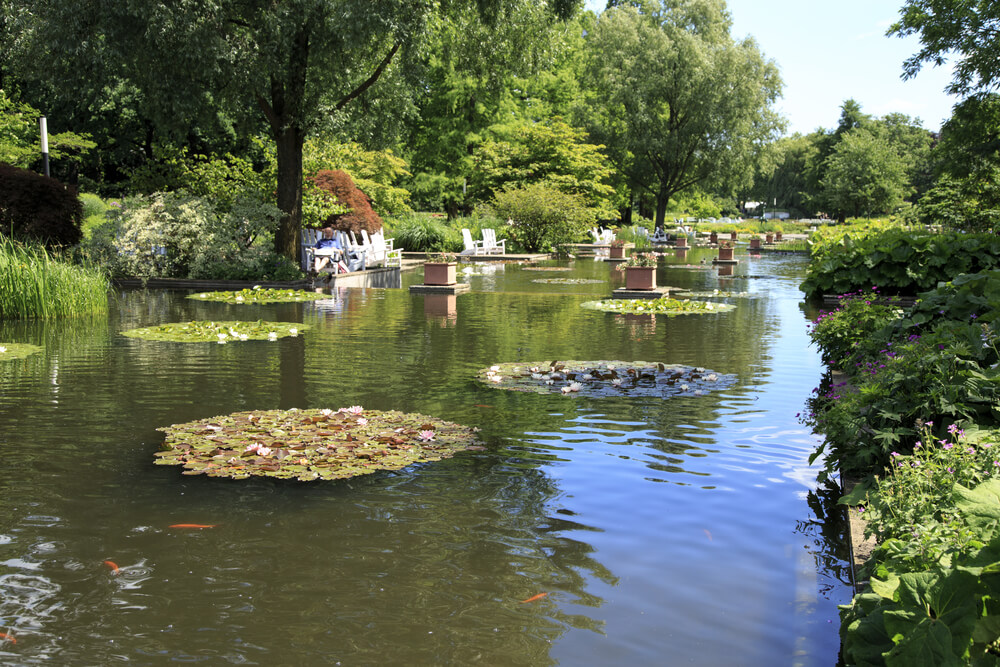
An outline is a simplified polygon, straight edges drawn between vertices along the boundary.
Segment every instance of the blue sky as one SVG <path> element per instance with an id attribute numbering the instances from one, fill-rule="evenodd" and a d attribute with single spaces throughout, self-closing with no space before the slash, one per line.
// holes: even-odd
<path id="1" fill-rule="evenodd" d="M 943 93 L 951 78 L 951 67 L 926 67 L 913 79 L 902 81 L 900 77 L 904 60 L 920 48 L 916 38 L 885 37 L 885 31 L 898 17 L 903 0 L 841 0 L 837 2 L 818 2 L 798 0 L 726 0 L 733 22 L 732 35 L 737 38 L 753 36 L 766 56 L 775 61 L 781 70 L 784 86 L 783 98 L 776 105 L 788 121 L 788 132 L 808 133 L 820 127 L 831 129 L 838 123 L 841 103 L 850 98 L 857 100 L 865 113 L 878 116 L 897 111 L 920 119 L 924 127 L 936 131 L 949 116 L 956 99 Z M 606 5 L 606 0 L 586 0 L 586 8 L 600 12 Z"/>

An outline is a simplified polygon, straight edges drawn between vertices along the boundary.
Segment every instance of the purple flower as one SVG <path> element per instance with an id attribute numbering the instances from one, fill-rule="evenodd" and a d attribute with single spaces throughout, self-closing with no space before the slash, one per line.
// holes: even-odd
<path id="1" fill-rule="evenodd" d="M 892 457 L 898 457 L 902 455 L 897 452 L 894 451 L 890 453 Z"/>
<path id="2" fill-rule="evenodd" d="M 949 450 L 953 448 L 954 444 L 943 440 L 939 440 L 940 444 L 942 445 L 944 449 Z"/>
<path id="3" fill-rule="evenodd" d="M 954 473 L 954 469 L 948 466 L 947 471 L 949 474 L 953 474 Z"/>

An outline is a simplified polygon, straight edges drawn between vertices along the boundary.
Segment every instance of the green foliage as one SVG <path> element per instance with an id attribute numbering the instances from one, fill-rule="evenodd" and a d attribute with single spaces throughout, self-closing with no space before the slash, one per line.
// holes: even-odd
<path id="1" fill-rule="evenodd" d="M 566 193 L 543 184 L 532 184 L 523 188 L 509 189 L 497 193 L 491 205 L 498 218 L 511 220 L 510 224 L 498 229 L 498 234 L 504 234 L 526 250 L 533 252 L 541 251 L 552 252 L 560 243 L 572 242 L 583 237 L 596 220 L 594 212 L 580 196 Z"/>
<path id="2" fill-rule="evenodd" d="M 911 294 L 927 290 L 962 273 L 975 273 L 1000 266 L 1000 238 L 992 234 L 930 233 L 897 229 L 889 229 L 884 231 L 866 232 L 814 239 L 811 262 L 802 289 L 810 298 L 826 294 L 842 294 L 877 285 L 884 293 Z"/>
<path id="3" fill-rule="evenodd" d="M 776 64 L 765 59 L 752 39 L 737 41 L 730 36 L 731 21 L 722 1 L 675 0 L 643 3 L 641 9 L 628 2 L 605 10 L 587 36 L 588 52 L 586 78 L 591 98 L 579 109 L 594 139 L 607 146 L 610 158 L 622 174 L 633 195 L 643 191 L 656 200 L 656 222 L 661 225 L 670 196 L 694 185 L 732 190 L 749 187 L 763 149 L 779 132 L 783 123 L 773 107 L 782 87 Z"/>
<path id="4" fill-rule="evenodd" d="M 581 307 L 600 311 L 616 313 L 660 315 L 671 316 L 693 314 L 712 314 L 725 312 L 735 309 L 734 305 L 701 300 L 681 299 L 664 296 L 659 298 L 650 300 L 642 299 L 607 299 L 600 301 L 591 301 L 582 303 Z"/>
<path id="5" fill-rule="evenodd" d="M 902 316 L 904 311 L 890 298 L 886 299 L 875 290 L 841 295 L 836 309 L 829 312 L 822 311 L 813 323 L 810 336 L 814 344 L 819 348 L 823 361 L 831 367 L 846 370 L 844 364 L 850 362 L 851 356 L 862 342 L 868 341 L 871 337 Z"/>
<path id="6" fill-rule="evenodd" d="M 99 228 L 85 246 L 86 252 L 116 275 L 140 277 L 175 277 L 217 279 L 294 279 L 301 275 L 296 265 L 274 254 L 271 240 L 280 213 L 275 207 L 250 199 L 237 199 L 226 214 L 219 214 L 207 199 L 181 193 L 159 193 L 146 197 L 133 197 L 114 207 L 110 223 Z"/>
<path id="7" fill-rule="evenodd" d="M 0 319 L 46 319 L 98 315 L 107 313 L 109 284 L 105 274 L 93 268 L 73 265 L 53 258 L 43 247 L 36 245 L 22 245 L 0 234 Z"/>
<path id="8" fill-rule="evenodd" d="M 892 147 L 887 139 L 863 128 L 859 128 L 843 134 L 825 163 L 825 173 L 820 183 L 826 201 L 839 216 L 891 212 L 898 208 L 907 192 L 905 166 L 901 157 Z"/>
<path id="9" fill-rule="evenodd" d="M 472 156 L 474 169 L 470 184 L 473 191 L 472 198 L 487 202 L 497 192 L 506 188 L 520 188 L 530 184 L 543 184 L 565 193 L 579 195 L 595 210 L 595 216 L 601 219 L 613 216 L 610 201 L 614 191 L 606 182 L 610 174 L 607 159 L 600 151 L 604 147 L 586 143 L 587 133 L 572 127 L 557 117 L 543 122 L 517 122 L 490 126 L 489 137 L 476 148 Z"/>
<path id="10" fill-rule="evenodd" d="M 308 139 L 304 145 L 303 170 L 306 175 L 313 175 L 323 170 L 343 170 L 349 174 L 357 187 L 371 199 L 372 208 L 381 216 L 396 216 L 412 211 L 409 205 L 410 193 L 398 185 L 404 179 L 409 176 L 406 161 L 394 154 L 391 150 L 379 151 L 368 150 L 354 142 L 342 143 L 325 137 Z M 304 218 L 303 225 L 309 226 Z"/>
<path id="11" fill-rule="evenodd" d="M 0 88 L 0 162 L 27 169 L 40 161 L 41 156 L 39 120 L 41 113 L 29 105 L 10 98 Z M 70 132 L 64 132 L 48 135 L 49 160 L 53 162 L 67 158 L 84 155 L 97 146 L 87 135 L 80 135 Z"/>
<path id="12" fill-rule="evenodd" d="M 460 251 L 463 247 L 463 241 L 459 230 L 450 226 L 442 218 L 433 218 L 421 215 L 413 215 L 396 222 L 392 229 L 395 247 L 404 248 L 408 251 Z"/>
<path id="13" fill-rule="evenodd" d="M 238 305 L 299 302 L 320 300 L 329 298 L 327 294 L 302 290 L 271 288 L 262 288 L 259 284 L 251 288 L 246 288 L 239 290 L 216 291 L 192 294 L 187 297 L 196 300 L 215 301 Z"/>
<path id="14" fill-rule="evenodd" d="M 34 354 L 41 352 L 43 348 L 35 345 L 23 343 L 8 343 L 0 343 L 0 361 L 11 361 L 25 358 Z"/>
<path id="15" fill-rule="evenodd" d="M 82 215 L 83 219 L 81 230 L 85 240 L 90 238 L 93 234 L 93 230 L 107 223 L 108 219 L 107 212 L 112 208 L 107 204 L 97 195 L 88 193 L 84 193 L 79 195 L 83 211 Z"/>

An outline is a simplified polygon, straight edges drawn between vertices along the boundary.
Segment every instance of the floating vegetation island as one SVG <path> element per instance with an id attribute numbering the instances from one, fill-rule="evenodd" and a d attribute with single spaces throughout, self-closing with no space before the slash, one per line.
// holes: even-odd
<path id="1" fill-rule="evenodd" d="M 160 428 L 166 433 L 165 450 L 156 453 L 157 465 L 182 465 L 186 470 L 181 474 L 242 479 L 254 476 L 305 481 L 343 479 L 372 473 L 378 470 L 397 470 L 415 463 L 450 458 L 459 451 L 484 448 L 476 439 L 476 429 L 415 413 L 365 410 L 359 405 L 334 411 L 326 409 L 244 412 Z"/>
<path id="2" fill-rule="evenodd" d="M 640 299 L 609 299 L 598 301 L 590 301 L 582 303 L 581 307 L 589 309 L 618 313 L 659 314 L 671 316 L 689 314 L 719 313 L 735 309 L 734 305 L 686 299 L 677 299 L 667 296 L 652 300 Z"/>
<path id="3" fill-rule="evenodd" d="M 574 278 L 544 278 L 531 280 L 534 283 L 567 285 L 592 284 L 603 283 L 607 281 L 594 279 Z"/>
<path id="4" fill-rule="evenodd" d="M 32 344 L 12 343 L 0 343 L 0 361 L 6 361 L 10 360 L 21 359 L 40 352 L 43 348 Z"/>
<path id="5" fill-rule="evenodd" d="M 283 337 L 294 336 L 309 328 L 309 325 L 292 322 L 270 322 L 258 320 L 254 321 L 194 321 L 179 323 L 170 323 L 151 327 L 139 328 L 121 332 L 125 336 L 157 341 L 202 343 L 207 342 L 225 343 L 252 340 L 276 340 Z"/>
<path id="6" fill-rule="evenodd" d="M 728 387 L 735 383 L 735 375 L 719 374 L 703 368 L 642 361 L 555 361 L 547 362 L 507 363 L 494 365 L 477 373 L 476 379 L 485 384 L 506 390 L 545 394 L 580 395 L 591 397 L 616 397 L 620 396 L 665 397 L 680 395 L 700 395 L 710 391 Z"/>
<path id="7" fill-rule="evenodd" d="M 563 267 L 545 266 L 543 267 L 524 267 L 523 270 L 526 271 L 551 272 L 565 272 L 573 270 L 569 267 Z"/>
<path id="8" fill-rule="evenodd" d="M 251 289 L 249 288 L 237 291 L 225 291 L 203 292 L 189 295 L 188 298 L 198 300 L 223 302 L 233 304 L 259 304 L 312 301 L 329 298 L 329 294 L 300 290 L 265 288 L 256 286 Z"/>

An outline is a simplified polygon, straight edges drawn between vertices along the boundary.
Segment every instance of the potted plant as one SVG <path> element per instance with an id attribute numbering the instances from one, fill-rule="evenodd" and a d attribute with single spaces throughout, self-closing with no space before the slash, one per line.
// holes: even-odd
<path id="1" fill-rule="evenodd" d="M 777 242 L 781 242 L 783 238 L 783 232 L 779 230 L 775 232 L 775 241 Z"/>
<path id="2" fill-rule="evenodd" d="M 731 243 L 727 241 L 722 243 L 719 248 L 718 255 L 718 260 L 728 261 L 732 261 L 734 254 L 734 249 Z"/>
<path id="3" fill-rule="evenodd" d="M 655 274 L 659 255 L 653 251 L 648 253 L 640 253 L 631 255 L 626 261 L 618 265 L 617 270 L 626 272 L 626 289 L 653 290 L 656 286 Z"/>
<path id="4" fill-rule="evenodd" d="M 761 245 L 761 240 L 759 235 L 755 234 L 750 236 L 750 249 L 760 249 Z"/>
<path id="5" fill-rule="evenodd" d="M 767 232 L 765 236 L 765 243 L 768 244 L 773 244 L 774 242 L 774 233 L 772 232 Z"/>
<path id="6" fill-rule="evenodd" d="M 623 259 L 625 256 L 625 240 L 615 239 L 610 242 L 609 259 Z"/>
<path id="7" fill-rule="evenodd" d="M 719 240 L 718 239 L 718 234 L 715 230 L 710 233 L 709 240 L 710 244 L 718 244 Z"/>
<path id="8" fill-rule="evenodd" d="M 730 232 L 730 237 L 731 241 L 736 241 L 738 237 L 738 231 L 734 230 Z"/>
<path id="9" fill-rule="evenodd" d="M 676 238 L 675 243 L 676 248 L 687 248 L 687 235 L 679 233 Z"/>
<path id="10" fill-rule="evenodd" d="M 424 285 L 454 285 L 456 282 L 456 257 L 454 253 L 436 253 L 429 256 L 427 261 L 424 265 Z"/>

